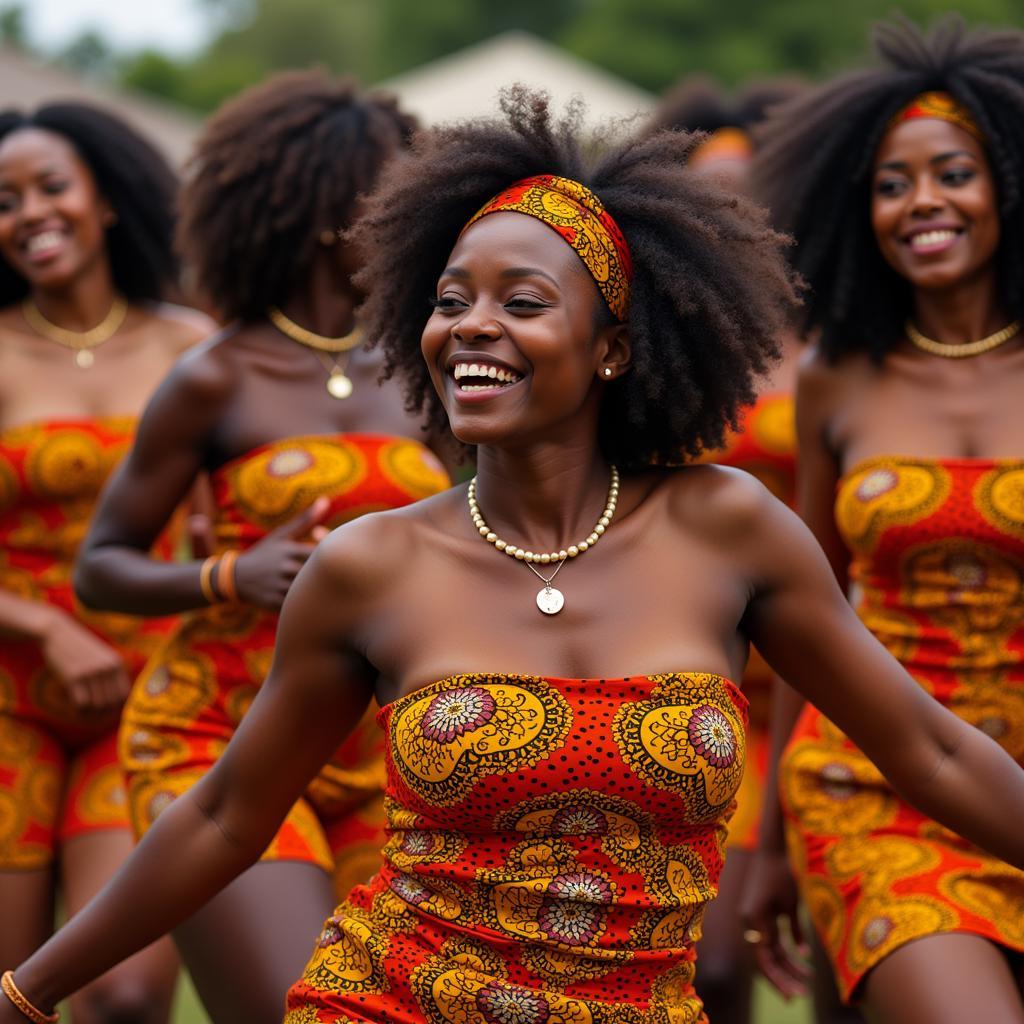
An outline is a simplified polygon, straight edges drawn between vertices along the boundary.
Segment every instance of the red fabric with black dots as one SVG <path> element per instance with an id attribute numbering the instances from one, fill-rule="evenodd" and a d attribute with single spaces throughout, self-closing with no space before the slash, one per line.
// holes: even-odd
<path id="1" fill-rule="evenodd" d="M 358 886 L 327 922 L 302 979 L 289 991 L 286 1024 L 336 1022 L 499 1024 L 508 1021 L 554 1024 L 696 1024 L 707 1020 L 694 989 L 695 949 L 704 910 L 717 893 L 725 836 L 745 761 L 746 701 L 733 684 L 715 674 L 685 673 L 620 679 L 587 680 L 475 674 L 448 678 L 399 699 L 379 712 L 386 737 L 388 836 L 383 867 L 367 886 Z"/>

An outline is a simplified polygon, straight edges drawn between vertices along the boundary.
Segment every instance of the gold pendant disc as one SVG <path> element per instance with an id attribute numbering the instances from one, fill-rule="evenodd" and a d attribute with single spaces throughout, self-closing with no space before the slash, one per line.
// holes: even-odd
<path id="1" fill-rule="evenodd" d="M 95 359 L 93 352 L 87 349 L 80 349 L 75 354 L 75 363 L 78 368 L 83 369 L 88 369 L 93 366 Z"/>
<path id="2" fill-rule="evenodd" d="M 353 385 L 351 381 L 344 373 L 339 372 L 331 374 L 326 383 L 326 387 L 331 396 L 337 399 L 346 399 L 353 393 Z"/>

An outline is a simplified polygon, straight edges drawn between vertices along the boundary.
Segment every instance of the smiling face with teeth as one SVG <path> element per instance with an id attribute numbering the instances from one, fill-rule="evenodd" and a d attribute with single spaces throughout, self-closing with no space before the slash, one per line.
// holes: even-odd
<path id="1" fill-rule="evenodd" d="M 105 227 L 112 211 L 100 193 L 92 173 L 68 140 L 55 133 L 39 128 L 23 128 L 9 133 L 0 144 L 0 257 L 33 287 L 51 289 L 66 286 L 106 257 Z"/>
<path id="2" fill-rule="evenodd" d="M 974 135 L 953 124 L 934 118 L 919 118 L 897 124 L 884 135 L 875 157 L 870 216 L 880 251 L 888 264 L 915 287 L 926 290 L 944 289 L 986 275 L 995 276 L 996 255 L 1001 235 L 996 187 L 986 153 Z"/>
<path id="3" fill-rule="evenodd" d="M 600 403 L 605 387 L 604 368 L 614 364 L 616 377 L 629 361 L 625 327 L 614 322 L 592 278 L 572 248 L 545 224 L 517 212 L 489 214 L 471 226 L 459 239 L 438 282 L 435 308 L 424 329 L 421 348 L 455 435 L 467 444 L 542 441 L 576 430 L 596 432 Z"/>

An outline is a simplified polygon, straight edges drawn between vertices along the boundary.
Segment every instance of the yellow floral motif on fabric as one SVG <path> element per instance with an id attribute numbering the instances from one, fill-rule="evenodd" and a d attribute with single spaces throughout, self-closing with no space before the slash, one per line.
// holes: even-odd
<path id="1" fill-rule="evenodd" d="M 404 782 L 415 792 L 439 805 L 450 805 L 463 797 L 478 781 L 490 775 L 513 772 L 549 755 L 563 743 L 571 722 L 571 712 L 561 695 L 540 678 L 472 675 L 452 678 L 427 687 L 396 703 L 390 724 L 391 741 L 395 764 Z"/>
<path id="2" fill-rule="evenodd" d="M 257 523 L 267 528 L 276 527 L 309 507 L 318 496 L 341 493 L 357 487 L 367 473 L 366 459 L 359 446 L 341 439 L 301 438 L 279 443 L 229 469 L 227 475 L 232 477 L 239 507 Z"/>
<path id="3" fill-rule="evenodd" d="M 927 518 L 944 502 L 950 493 L 951 483 L 948 471 L 935 463 L 924 461 L 917 463 L 903 459 L 883 458 L 867 459 L 844 478 L 838 490 L 835 508 L 836 523 L 848 546 L 856 552 L 867 553 L 873 549 L 883 531 L 894 525 L 908 525 Z"/>
<path id="4" fill-rule="evenodd" d="M 201 710 L 209 705 L 216 697 L 215 669 L 211 659 L 199 652 L 192 651 L 181 655 L 170 662 L 159 660 L 150 663 L 136 682 L 133 703 L 133 720 L 141 723 L 152 722 L 160 724 L 177 723 L 187 727 Z"/>
<path id="5" fill-rule="evenodd" d="M 853 836 L 872 829 L 881 828 L 892 822 L 898 810 L 897 800 L 874 765 L 858 752 L 832 748 L 826 743 L 802 740 L 791 745 L 780 769 L 780 785 L 787 811 L 800 817 L 803 827 L 816 832 Z"/>
<path id="6" fill-rule="evenodd" d="M 20 492 L 18 477 L 15 469 L 5 457 L 0 456 L 0 513 L 7 511 L 15 501 Z"/>
<path id="7" fill-rule="evenodd" d="M 1009 866 L 991 861 L 984 868 L 953 873 L 942 877 L 939 882 L 939 891 L 956 904 L 992 923 L 1007 942 L 1018 948 L 1024 944 L 1024 896 L 1021 891 L 1019 873 Z"/>
<path id="8" fill-rule="evenodd" d="M 90 434 L 84 431 L 65 430 L 57 433 L 41 434 L 29 448 L 26 463 L 26 473 L 33 492 L 43 498 L 63 501 L 79 497 L 94 498 L 110 470 L 110 453 Z"/>
<path id="9" fill-rule="evenodd" d="M 103 767 L 90 778 L 79 799 L 77 806 L 77 812 L 82 821 L 91 825 L 124 828 L 126 805 L 125 781 L 120 767 L 114 763 Z"/>
<path id="10" fill-rule="evenodd" d="M 378 456 L 378 466 L 390 482 L 408 493 L 417 500 L 436 494 L 450 486 L 450 480 L 444 467 L 434 453 L 419 443 L 407 440 L 397 440 L 380 449 Z"/>
<path id="11" fill-rule="evenodd" d="M 883 959 L 894 950 L 916 938 L 956 930 L 959 916 L 944 902 L 924 895 L 902 896 L 889 890 L 883 894 L 867 896 L 858 903 L 852 920 L 846 958 L 850 969 L 858 975 Z"/>
<path id="12" fill-rule="evenodd" d="M 1024 470 L 1015 464 L 994 469 L 980 478 L 976 485 L 974 494 L 976 506 L 988 522 L 998 529 L 1018 538 L 1024 537 Z"/>
<path id="13" fill-rule="evenodd" d="M 387 947 L 387 937 L 380 934 L 375 923 L 368 914 L 346 902 L 327 921 L 318 939 L 312 956 L 303 973 L 304 980 L 314 989 L 330 992 L 341 987 L 346 991 L 379 993 L 386 983 L 380 967 L 381 958 Z"/>
<path id="14" fill-rule="evenodd" d="M 649 784 L 678 794 L 687 804 L 689 822 L 708 822 L 719 817 L 723 807 L 733 799 L 741 781 L 745 757 L 745 725 L 729 697 L 723 678 L 708 674 L 694 673 L 684 676 L 653 677 L 657 682 L 650 699 L 624 705 L 616 715 L 612 727 L 613 736 L 630 768 Z"/>

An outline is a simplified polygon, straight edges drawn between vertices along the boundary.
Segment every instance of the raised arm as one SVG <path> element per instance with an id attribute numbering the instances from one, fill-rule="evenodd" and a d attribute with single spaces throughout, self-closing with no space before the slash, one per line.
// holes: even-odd
<path id="1" fill-rule="evenodd" d="M 838 586 L 828 562 L 804 523 L 765 492 L 755 502 L 762 507 L 754 518 L 744 554 L 755 568 L 754 592 L 746 618 L 749 635 L 773 668 L 840 728 L 876 764 L 896 791 L 917 809 L 1005 861 L 1024 869 L 1024 771 L 1000 746 L 932 699 L 861 623 Z"/>
<path id="2" fill-rule="evenodd" d="M 15 981 L 30 1001 L 45 1010 L 187 918 L 219 890 L 258 859 L 296 799 L 363 714 L 373 692 L 374 674 L 369 665 L 346 645 L 345 639 L 356 627 L 370 587 L 380 584 L 380 564 L 357 552 L 377 550 L 374 545 L 349 545 L 358 555 L 348 560 L 344 545 L 331 541 L 308 564 L 294 583 L 282 610 L 273 665 L 269 676 L 221 759 L 195 787 L 165 810 L 110 884 L 84 909 L 15 972 Z M 21 1020 L 7 1000 L 0 998 L 0 1024 Z"/>

